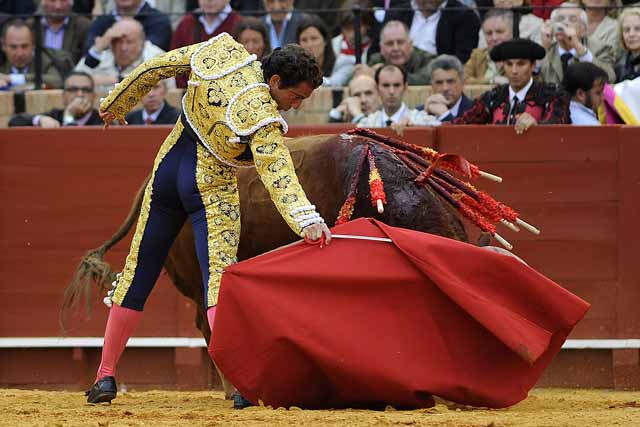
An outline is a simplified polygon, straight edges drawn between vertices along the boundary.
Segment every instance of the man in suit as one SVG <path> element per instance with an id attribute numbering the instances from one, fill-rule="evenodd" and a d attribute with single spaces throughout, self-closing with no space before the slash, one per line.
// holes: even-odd
<path id="1" fill-rule="evenodd" d="M 407 73 L 409 85 L 425 85 L 429 84 L 430 78 L 427 68 L 430 61 L 436 56 L 414 47 L 408 33 L 408 29 L 404 23 L 400 21 L 390 21 L 385 24 L 382 30 L 380 38 L 380 53 L 372 55 L 367 65 L 372 69 L 367 70 L 367 66 L 360 64 L 354 68 L 354 75 L 363 72 L 368 72 L 372 74 L 378 69 L 384 65 L 393 64 L 404 68 Z"/>
<path id="2" fill-rule="evenodd" d="M 374 112 L 380 108 L 380 98 L 374 78 L 367 74 L 360 74 L 352 78 L 345 93 L 346 96 L 337 107 L 332 109 L 329 114 L 329 123 L 346 122 L 357 123 L 366 116 Z"/>
<path id="3" fill-rule="evenodd" d="M 126 116 L 127 123 L 133 125 L 148 125 L 167 124 L 174 125 L 180 115 L 180 111 L 170 105 L 166 101 L 167 87 L 166 80 L 161 80 L 154 86 L 148 94 L 143 97 L 141 101 L 143 108 L 138 110 L 133 111 Z"/>
<path id="4" fill-rule="evenodd" d="M 417 109 L 423 109 L 428 113 L 436 116 L 439 121 L 444 122 L 450 121 L 461 116 L 473 105 L 473 101 L 464 95 L 463 91 L 464 87 L 464 83 L 463 65 L 457 57 L 450 55 L 440 55 L 433 60 L 429 66 L 429 70 L 431 77 L 432 94 L 426 99 L 424 107 L 418 106 Z"/>
<path id="5" fill-rule="evenodd" d="M 542 34 L 542 44 L 547 50 L 546 55 L 541 64 L 541 77 L 545 83 L 561 84 L 566 68 L 571 64 L 577 62 L 591 62 L 607 72 L 610 81 L 615 82 L 614 66 L 615 62 L 615 50 L 614 46 L 605 45 L 592 38 L 586 37 L 587 23 L 587 17 L 586 12 L 574 3 L 565 2 L 552 11 L 550 20 L 543 25 Z"/>
<path id="6" fill-rule="evenodd" d="M 441 124 L 435 118 L 424 111 L 408 108 L 404 102 L 404 96 L 408 87 L 407 80 L 407 73 L 402 67 L 394 64 L 387 64 L 377 69 L 375 76 L 375 80 L 382 104 L 382 108 L 367 115 L 357 122 L 357 127 L 366 127 L 375 128 L 390 127 L 397 130 L 407 126 L 433 126 Z"/>
<path id="7" fill-rule="evenodd" d="M 415 46 L 435 55 L 446 54 L 457 56 L 463 64 L 467 61 L 473 49 L 478 46 L 478 35 L 480 28 L 480 20 L 474 11 L 457 0 L 415 0 L 416 10 L 409 14 L 400 14 L 396 19 L 402 20 L 410 29 L 410 36 Z"/>
<path id="8" fill-rule="evenodd" d="M 544 57 L 545 51 L 543 47 L 531 40 L 518 38 L 503 42 L 494 48 L 491 52 L 491 60 L 498 62 L 503 62 L 505 73 L 510 83 L 497 86 L 479 97 L 463 116 L 453 120 L 452 124 L 500 124 L 515 125 L 516 133 L 521 134 L 532 126 L 539 124 L 565 124 L 570 123 L 569 112 L 569 99 L 568 95 L 554 86 L 534 81 L 532 77 L 536 62 Z"/>
<path id="9" fill-rule="evenodd" d="M 0 66 L 0 89 L 19 91 L 32 89 L 35 82 L 34 49 L 33 34 L 31 29 L 22 19 L 15 19 L 6 23 L 1 32 L 2 49 L 6 59 Z M 66 52 L 50 49 L 42 49 L 42 80 L 45 88 L 61 88 L 63 84 L 63 77 L 73 66 L 71 58 Z"/>
<path id="10" fill-rule="evenodd" d="M 505 76 L 502 64 L 496 63 L 490 59 L 490 52 L 494 47 L 503 42 L 513 38 L 513 11 L 502 9 L 495 9 L 485 13 L 482 29 L 484 35 L 487 43 L 487 47 L 479 47 L 473 50 L 469 59 L 464 66 L 465 83 L 470 84 L 503 84 L 508 82 Z"/>
<path id="11" fill-rule="evenodd" d="M 39 13 L 43 15 L 40 21 L 41 27 L 42 45 L 46 48 L 63 50 L 71 54 L 74 65 L 80 60 L 84 53 L 84 44 L 91 22 L 87 17 L 79 15 L 72 14 L 73 0 L 42 0 Z M 34 18 L 29 18 L 28 23 L 33 29 L 35 24 Z"/>
<path id="12" fill-rule="evenodd" d="M 147 40 L 165 51 L 169 49 L 170 45 L 172 30 L 169 18 L 164 14 L 153 8 L 144 0 L 115 0 L 115 8 L 112 13 L 105 15 L 98 16 L 90 26 L 85 44 L 87 50 L 94 45 L 96 37 L 101 36 L 123 17 L 128 16 L 132 16 L 142 24 Z"/>
<path id="13" fill-rule="evenodd" d="M 99 91 L 101 92 L 111 89 L 114 84 L 120 81 L 141 63 L 165 52 L 145 38 L 142 25 L 136 20 L 130 17 L 123 17 L 112 26 L 103 36 L 96 38 L 95 43 L 84 58 L 74 67 L 78 71 L 83 71 L 91 74 Z M 176 86 L 174 80 L 172 79 L 172 86 Z"/>
<path id="14" fill-rule="evenodd" d="M 262 19 L 267 28 L 270 40 L 270 44 L 272 49 L 283 46 L 290 43 L 296 43 L 297 39 L 297 30 L 302 20 L 304 15 L 293 11 L 294 0 L 264 0 L 264 6 L 267 13 Z"/>
<path id="15" fill-rule="evenodd" d="M 74 71 L 69 74 L 64 83 L 64 91 L 62 95 L 64 109 L 55 108 L 43 114 L 37 114 L 35 115 L 27 113 L 18 114 L 11 118 L 9 122 L 9 127 L 20 126 L 33 126 L 45 128 L 57 128 L 63 126 L 98 126 L 103 124 L 98 112 L 94 107 L 95 95 L 93 79 L 87 73 Z"/>

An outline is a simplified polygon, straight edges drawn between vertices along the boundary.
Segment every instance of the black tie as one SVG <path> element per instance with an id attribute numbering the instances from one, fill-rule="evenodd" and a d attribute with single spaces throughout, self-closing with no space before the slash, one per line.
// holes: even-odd
<path id="1" fill-rule="evenodd" d="M 515 124 L 516 120 L 516 115 L 519 104 L 519 102 L 518 97 L 514 95 L 512 103 L 508 121 L 507 124 Z"/>
<path id="2" fill-rule="evenodd" d="M 391 119 L 387 119 L 385 123 L 387 127 L 391 126 L 392 122 L 393 123 Z"/>
<path id="3" fill-rule="evenodd" d="M 570 60 L 574 57 L 573 56 L 570 52 L 565 52 L 565 53 L 561 55 L 561 59 L 563 74 L 565 74 Z"/>

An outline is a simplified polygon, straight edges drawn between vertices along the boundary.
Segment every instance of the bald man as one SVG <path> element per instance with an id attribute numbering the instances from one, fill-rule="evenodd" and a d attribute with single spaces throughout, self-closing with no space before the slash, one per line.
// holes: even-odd
<path id="1" fill-rule="evenodd" d="M 86 56 L 79 63 L 74 70 L 86 72 L 92 76 L 95 82 L 97 92 L 105 91 L 121 80 L 144 61 L 164 53 L 164 51 L 145 39 L 143 27 L 136 19 L 124 17 L 118 21 L 101 36 L 97 37 L 93 45 Z M 168 87 L 175 88 L 175 82 L 171 82 Z"/>
<path id="2" fill-rule="evenodd" d="M 344 98 L 339 106 L 331 110 L 329 114 L 329 122 L 347 122 L 358 123 L 359 120 L 379 109 L 381 103 L 376 84 L 375 79 L 366 74 L 359 74 L 352 78 L 348 86 L 347 97 Z"/>

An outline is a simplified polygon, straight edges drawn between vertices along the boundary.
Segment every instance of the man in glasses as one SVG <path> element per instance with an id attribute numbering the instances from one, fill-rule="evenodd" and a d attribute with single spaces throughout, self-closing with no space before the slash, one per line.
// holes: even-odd
<path id="1" fill-rule="evenodd" d="M 590 62 L 606 71 L 611 82 L 615 81 L 615 75 L 613 67 L 615 62 L 615 47 L 607 45 L 587 37 L 587 16 L 585 11 L 575 4 L 565 2 L 552 11 L 550 20 L 545 23 L 541 29 L 542 37 L 542 43 L 546 50 L 546 56 L 541 62 L 541 77 L 545 83 L 560 84 L 569 65 L 578 62 Z"/>
<path id="2" fill-rule="evenodd" d="M 94 107 L 95 96 L 93 79 L 90 75 L 84 72 L 73 71 L 64 82 L 64 90 L 62 96 L 63 104 L 64 108 L 55 108 L 45 113 L 36 115 L 25 113 L 15 115 L 9 122 L 9 126 L 33 126 L 47 128 L 55 128 L 63 126 L 82 126 L 101 125 L 102 121 L 99 116 L 98 112 Z"/>

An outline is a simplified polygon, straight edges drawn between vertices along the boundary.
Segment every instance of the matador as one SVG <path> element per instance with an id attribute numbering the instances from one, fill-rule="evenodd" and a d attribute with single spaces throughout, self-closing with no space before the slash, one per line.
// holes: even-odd
<path id="1" fill-rule="evenodd" d="M 143 63 L 117 85 L 100 104 L 101 115 L 107 126 L 116 120 L 124 123 L 124 117 L 159 80 L 189 74 L 187 90 L 182 100 L 182 115 L 158 151 L 150 180 L 145 189 L 141 210 L 128 257 L 111 296 L 112 305 L 107 323 L 101 361 L 94 385 L 87 393 L 89 403 L 109 402 L 117 396 L 115 373 L 117 363 L 140 318 L 146 300 L 155 283 L 174 240 L 188 216 L 192 223 L 197 254 L 203 278 L 207 317 L 212 331 L 221 276 L 225 268 L 235 262 L 240 236 L 240 206 L 236 174 L 237 168 L 255 167 L 273 202 L 288 225 L 298 235 L 314 240 L 324 237 L 328 243 L 331 237 L 329 230 L 299 184 L 290 154 L 282 140 L 288 126 L 278 111 L 298 107 L 322 82 L 322 72 L 315 59 L 298 45 L 289 45 L 275 50 L 260 63 L 228 34 L 224 33 L 205 42 L 173 50 Z"/>

